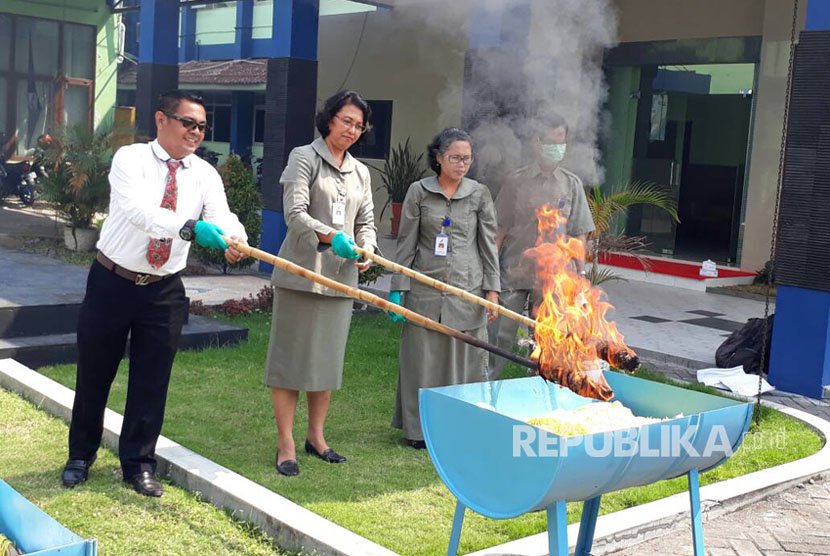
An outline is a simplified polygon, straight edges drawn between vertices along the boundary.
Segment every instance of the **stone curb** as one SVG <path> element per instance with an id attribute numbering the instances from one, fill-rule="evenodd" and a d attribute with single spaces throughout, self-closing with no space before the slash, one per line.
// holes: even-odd
<path id="1" fill-rule="evenodd" d="M 341 556 L 397 556 L 393 552 L 322 517 L 254 482 L 197 454 L 161 435 L 157 444 L 156 455 L 159 465 L 159 473 L 183 488 L 200 493 L 202 499 L 227 510 L 235 517 L 255 524 L 284 548 L 305 554 Z M 75 392 L 11 359 L 1 359 L 0 364 L 0 386 L 17 393 L 40 408 L 69 422 Z M 107 408 L 104 425 L 103 444 L 117 452 L 122 416 Z"/>
<path id="2" fill-rule="evenodd" d="M 806 423 L 823 437 L 825 444 L 818 452 L 806 458 L 701 487 L 700 496 L 704 522 L 737 510 L 811 479 L 821 477 L 830 478 L 830 422 L 802 411 L 762 400 L 762 404 Z M 645 541 L 662 536 L 680 528 L 690 521 L 689 492 L 682 492 L 666 498 L 599 517 L 596 527 L 594 544 L 592 554 L 606 554 L 628 548 Z M 535 535 L 478 551 L 468 556 L 548 556 L 548 541 L 547 532 Z M 574 549 L 578 533 L 579 523 L 568 525 L 569 548 Z"/>

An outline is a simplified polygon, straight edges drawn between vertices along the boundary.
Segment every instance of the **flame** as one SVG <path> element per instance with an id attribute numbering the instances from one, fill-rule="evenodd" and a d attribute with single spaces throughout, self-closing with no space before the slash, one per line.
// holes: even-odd
<path id="1" fill-rule="evenodd" d="M 587 374 L 586 366 L 590 366 L 598 359 L 603 359 L 616 366 L 633 370 L 632 365 L 640 364 L 635 353 L 625 345 L 623 337 L 614 323 L 607 320 L 606 313 L 614 307 L 602 298 L 602 291 L 596 288 L 584 277 L 576 273 L 571 261 L 575 259 L 585 260 L 585 244 L 578 239 L 566 237 L 557 231 L 564 228 L 566 220 L 557 210 L 545 205 L 537 211 L 539 235 L 535 247 L 525 254 L 536 261 L 537 279 L 542 288 L 543 300 L 536 313 L 535 341 L 537 346 L 531 357 L 539 361 L 541 375 L 547 379 L 568 387 L 579 395 L 604 400 L 612 398 L 614 393 L 600 372 Z"/>

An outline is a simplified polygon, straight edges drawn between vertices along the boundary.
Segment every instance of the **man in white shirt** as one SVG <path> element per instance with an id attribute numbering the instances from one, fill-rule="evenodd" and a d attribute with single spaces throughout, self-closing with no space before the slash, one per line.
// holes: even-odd
<path id="1" fill-rule="evenodd" d="M 248 239 L 238 218 L 229 210 L 221 178 L 214 168 L 194 154 L 204 137 L 207 116 L 200 96 L 176 90 L 161 94 L 155 118 L 159 138 L 149 143 L 138 143 L 120 148 L 113 158 L 109 179 L 111 187 L 109 214 L 102 228 L 96 260 L 91 266 L 78 324 L 78 357 L 76 390 L 69 436 L 69 459 L 62 473 L 63 484 L 71 488 L 85 481 L 101 441 L 106 400 L 130 335 L 129 385 L 118 451 L 124 480 L 142 495 L 161 496 L 163 489 L 156 477 L 155 445 L 161 430 L 171 369 L 189 307 L 179 272 L 185 268 L 191 239 L 208 248 L 224 249 L 226 261 L 235 263 L 245 255 L 224 243 L 222 235 L 244 242 Z"/>

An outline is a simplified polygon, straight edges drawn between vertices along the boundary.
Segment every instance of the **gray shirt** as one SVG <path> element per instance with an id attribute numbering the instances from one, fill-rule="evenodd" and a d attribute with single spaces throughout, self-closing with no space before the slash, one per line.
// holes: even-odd
<path id="1" fill-rule="evenodd" d="M 403 204 L 397 248 L 397 262 L 443 282 L 480 295 L 487 291 L 500 291 L 498 260 L 495 241 L 496 227 L 495 209 L 487 187 L 473 180 L 464 178 L 452 198 L 448 200 L 435 176 L 412 183 Z M 405 303 L 408 308 L 432 319 L 462 330 L 472 329 L 486 324 L 486 315 L 482 308 L 451 294 L 446 294 L 401 275 L 395 275 L 392 280 L 391 290 L 410 291 Z M 449 236 L 447 256 L 435 255 L 435 239 L 442 231 L 442 223 L 449 218 L 449 226 L 443 226 L 444 233 Z"/>
<path id="2" fill-rule="evenodd" d="M 532 290 L 536 282 L 536 270 L 533 262 L 523 256 L 525 251 L 535 246 L 538 234 L 536 211 L 546 203 L 558 208 L 568 221 L 557 233 L 576 236 L 594 231 L 594 225 L 582 182 L 576 175 L 560 166 L 552 172 L 545 172 L 536 163 L 519 170 L 500 190 L 495 202 L 502 242 L 499 254 L 502 289 L 507 290 Z"/>
<path id="3" fill-rule="evenodd" d="M 353 237 L 358 246 L 377 252 L 377 242 L 373 211 L 373 202 L 369 170 L 347 152 L 339 168 L 324 139 L 319 138 L 310 144 L 293 149 L 280 180 L 283 187 L 284 212 L 288 231 L 278 255 L 299 265 L 350 286 L 358 286 L 358 272 L 353 261 L 339 257 L 326 245 L 321 245 L 316 232 L 326 235 L 338 229 Z M 334 296 L 346 296 L 328 288 L 275 267 L 272 282 L 279 287 Z M 345 224 L 339 225 L 333 223 L 333 205 L 337 201 L 345 204 Z"/>

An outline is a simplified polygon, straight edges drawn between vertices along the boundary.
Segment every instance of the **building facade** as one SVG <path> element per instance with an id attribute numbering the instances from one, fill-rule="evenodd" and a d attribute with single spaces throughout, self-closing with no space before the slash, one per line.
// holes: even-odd
<path id="1" fill-rule="evenodd" d="M 34 146 L 38 136 L 56 126 L 82 124 L 97 127 L 111 122 L 115 105 L 119 34 L 117 20 L 106 0 L 44 0 L 37 3 L 19 0 L 4 0 L 0 5 L 0 133 L 5 135 L 18 154 Z"/>
<path id="2" fill-rule="evenodd" d="M 690 260 L 712 259 L 748 270 L 759 270 L 769 257 L 769 241 L 774 208 L 793 11 L 792 0 L 702 0 L 692 3 L 681 0 L 610 0 L 597 3 L 613 14 L 614 45 L 600 40 L 601 53 L 578 52 L 577 57 L 599 56 L 602 73 L 601 114 L 588 137 L 597 145 L 596 170 L 582 172 L 585 181 L 612 190 L 635 180 L 661 184 L 678 202 L 681 223 L 672 223 L 665 215 L 647 210 L 633 210 L 624 226 L 629 234 L 645 235 L 655 254 Z M 341 0 L 293 0 L 294 7 L 309 5 L 319 10 L 316 47 L 316 104 L 340 88 L 354 88 L 370 101 L 378 116 L 376 132 L 358 155 L 377 165 L 391 148 L 409 138 L 414 146 L 424 146 L 437 131 L 449 125 L 475 127 L 481 115 L 472 110 L 469 91 L 477 87 L 489 59 L 503 58 L 521 65 L 530 52 L 545 69 L 545 48 L 550 49 L 551 64 L 567 78 L 557 81 L 555 74 L 541 91 L 511 86 L 528 75 L 511 77 L 510 92 L 490 92 L 495 108 L 490 118 L 509 119 L 516 95 L 573 99 L 558 104 L 561 113 L 580 132 L 579 98 L 597 86 L 593 77 L 579 89 L 568 85 L 580 76 L 565 71 L 571 61 L 550 37 L 560 35 L 571 41 L 575 19 L 550 20 L 542 14 L 545 2 L 522 0 L 501 3 L 488 0 L 390 0 L 382 3 Z M 179 86 L 204 92 L 213 129 L 205 145 L 219 152 L 251 152 L 256 158 L 264 155 L 268 70 L 263 50 L 280 30 L 273 0 L 244 0 L 181 8 L 178 29 Z M 134 100 L 135 74 L 126 66 L 119 80 L 119 104 L 130 104 Z M 278 177 L 277 171 L 264 182 L 265 197 Z M 796 33 L 804 27 L 803 5 L 796 18 Z M 385 193 L 377 191 L 378 216 L 385 203 Z M 127 37 L 139 35 L 127 19 Z M 522 159 L 507 153 L 499 163 Z M 500 147 L 503 152 L 518 148 L 507 142 Z M 388 221 L 378 222 L 382 233 L 388 232 Z M 510 76 L 509 62 L 499 70 Z"/>

